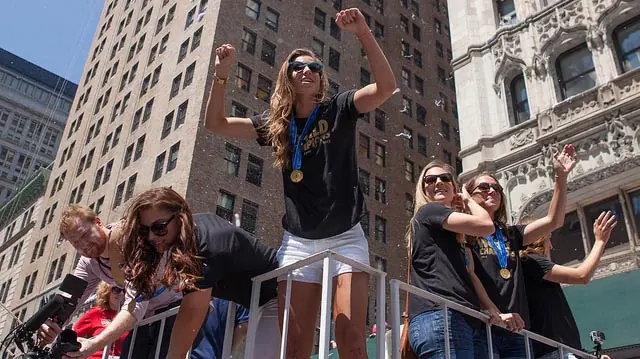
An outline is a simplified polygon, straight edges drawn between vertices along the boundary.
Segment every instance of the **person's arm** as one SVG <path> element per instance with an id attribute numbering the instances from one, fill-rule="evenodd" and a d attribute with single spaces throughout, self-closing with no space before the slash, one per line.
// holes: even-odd
<path id="1" fill-rule="evenodd" d="M 253 139 L 257 139 L 257 132 L 250 118 L 227 117 L 225 114 L 224 98 L 225 88 L 228 83 L 231 67 L 235 62 L 236 54 L 236 50 L 231 44 L 224 44 L 216 49 L 216 55 L 214 69 L 214 79 L 212 83 L 205 113 L 205 128 L 220 135 L 225 136 L 238 138 Z M 227 84 L 220 84 L 219 81 L 228 81 Z"/>
<path id="2" fill-rule="evenodd" d="M 247 323 L 249 319 L 249 313 L 248 309 L 241 305 L 235 303 L 236 307 L 236 312 L 235 323 L 236 325 L 234 331 L 232 345 L 232 352 L 234 352 L 238 349 L 239 345 L 243 342 L 246 336 L 248 327 Z"/>
<path id="3" fill-rule="evenodd" d="M 567 191 L 567 177 L 577 163 L 577 158 L 574 146 L 570 144 L 565 145 L 561 153 L 555 155 L 553 160 L 555 173 L 554 191 L 547 215 L 525 226 L 524 233 L 523 244 L 526 245 L 532 243 L 541 237 L 563 226 L 564 222 Z"/>
<path id="4" fill-rule="evenodd" d="M 481 308 L 486 311 L 489 315 L 491 324 L 499 324 L 501 321 L 499 315 L 501 314 L 500 311 L 490 298 L 480 280 L 475 273 L 474 260 L 470 248 L 464 247 L 466 264 L 467 271 L 471 279 L 475 292 L 479 299 Z"/>
<path id="5" fill-rule="evenodd" d="M 594 228 L 595 242 L 592 249 L 586 259 L 576 268 L 559 265 L 553 265 L 551 269 L 545 274 L 543 278 L 548 281 L 567 284 L 587 284 L 590 280 L 600 260 L 610 236 L 611 232 L 617 223 L 616 218 L 610 211 L 601 213 L 594 223 Z"/>
<path id="6" fill-rule="evenodd" d="M 182 301 L 174 324 L 174 328 L 180 329 L 172 331 L 168 352 L 166 358 L 169 359 L 184 359 L 204 321 L 208 311 L 209 303 L 211 300 L 211 289 L 201 289 L 185 295 Z"/>
<path id="7" fill-rule="evenodd" d="M 363 15 L 357 8 L 343 10 L 336 14 L 335 22 L 341 30 L 355 34 L 362 46 L 367 56 L 375 82 L 364 87 L 356 91 L 354 95 L 354 102 L 357 109 L 360 113 L 366 113 L 374 110 L 391 97 L 396 88 L 396 79 L 389 63 L 367 24 Z"/>
<path id="8" fill-rule="evenodd" d="M 470 196 L 466 188 L 462 187 L 462 199 L 469 210 L 470 214 L 459 212 L 452 212 L 442 224 L 443 228 L 452 232 L 484 237 L 493 234 L 495 230 L 495 227 L 493 221 L 488 212 L 473 200 Z"/>
<path id="9" fill-rule="evenodd" d="M 105 346 L 114 342 L 120 338 L 124 332 L 128 331 L 136 323 L 136 319 L 130 312 L 123 308 L 116 316 L 110 324 L 99 334 L 96 337 L 85 340 L 77 340 L 81 343 L 81 347 L 80 351 L 65 353 L 64 358 L 86 359 L 94 353 L 104 348 Z"/>

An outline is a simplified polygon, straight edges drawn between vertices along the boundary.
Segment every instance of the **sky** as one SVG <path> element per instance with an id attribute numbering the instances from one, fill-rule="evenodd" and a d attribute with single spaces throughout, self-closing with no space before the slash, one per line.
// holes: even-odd
<path id="1" fill-rule="evenodd" d="M 0 47 L 75 83 L 79 83 L 105 0 L 0 0 Z"/>

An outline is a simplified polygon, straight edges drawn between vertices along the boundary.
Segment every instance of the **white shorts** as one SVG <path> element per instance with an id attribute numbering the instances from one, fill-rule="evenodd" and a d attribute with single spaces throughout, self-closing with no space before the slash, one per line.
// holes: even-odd
<path id="1" fill-rule="evenodd" d="M 345 232 L 332 237 L 321 239 L 307 239 L 299 237 L 285 231 L 282 244 L 277 253 L 277 258 L 281 267 L 289 265 L 315 254 L 322 252 L 326 250 L 330 250 L 340 255 L 366 265 L 369 265 L 369 258 L 368 243 L 360 224 L 359 223 Z M 323 261 L 319 261 L 308 266 L 294 270 L 292 273 L 292 281 L 321 284 L 322 280 Z M 344 273 L 358 272 L 360 271 L 347 264 L 333 261 L 331 271 L 331 278 Z M 278 278 L 278 282 L 286 280 L 286 275 Z"/>

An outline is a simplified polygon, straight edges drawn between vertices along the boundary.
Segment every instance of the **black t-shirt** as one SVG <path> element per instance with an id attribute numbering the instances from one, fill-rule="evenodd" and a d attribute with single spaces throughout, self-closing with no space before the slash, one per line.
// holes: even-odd
<path id="1" fill-rule="evenodd" d="M 452 301 L 470 308 L 478 310 L 479 302 L 466 267 L 465 254 L 464 248 L 456 241 L 456 233 L 444 229 L 442 224 L 454 210 L 437 203 L 430 203 L 420 208 L 413 219 L 412 263 L 410 284 L 425 290 L 432 292 Z M 409 301 L 409 318 L 429 310 L 441 308 L 433 302 L 410 294 Z"/>
<path id="2" fill-rule="evenodd" d="M 321 103 L 313 130 L 304 138 L 301 170 L 305 176 L 299 184 L 290 180 L 291 167 L 282 171 L 285 202 L 285 214 L 283 218 L 283 227 L 292 234 L 309 239 L 318 239 L 327 238 L 345 232 L 359 222 L 366 209 L 363 195 L 359 186 L 355 144 L 356 126 L 359 114 L 354 103 L 354 90 L 340 93 Z M 264 113 L 251 118 L 258 134 L 258 144 L 269 147 L 265 125 L 269 114 Z M 306 119 L 296 119 L 298 137 L 302 132 Z"/>
<path id="3" fill-rule="evenodd" d="M 530 328 L 534 332 L 577 349 L 582 349 L 578 328 L 560 284 L 542 279 L 555 264 L 545 257 L 537 254 L 529 254 L 521 259 L 525 281 L 526 290 L 529 306 L 531 323 Z M 540 357 L 557 349 L 537 342 L 534 342 L 535 357 Z"/>
<path id="4" fill-rule="evenodd" d="M 496 253 L 486 238 L 478 238 L 474 246 L 475 273 L 479 278 L 488 294 L 489 297 L 499 309 L 502 313 L 518 313 L 524 321 L 528 329 L 530 324 L 529 316 L 529 312 L 521 264 L 519 258 L 519 252 L 522 248 L 524 235 L 524 226 L 508 226 L 502 230 L 502 234 L 508 254 L 507 263 L 507 268 L 510 270 L 511 278 L 507 280 L 503 279 L 500 275 L 500 267 Z M 492 238 L 496 238 L 495 232 Z"/>
<path id="5" fill-rule="evenodd" d="M 197 287 L 201 289 L 211 288 L 212 297 L 230 300 L 249 309 L 250 305 L 252 286 L 252 278 L 256 276 L 278 268 L 275 250 L 258 241 L 242 229 L 234 227 L 224 219 L 212 213 L 201 213 L 193 216 L 196 226 L 198 245 L 198 255 L 204 258 L 203 278 L 197 283 Z M 262 283 L 260 294 L 260 306 L 277 295 L 277 283 L 275 278 Z"/>

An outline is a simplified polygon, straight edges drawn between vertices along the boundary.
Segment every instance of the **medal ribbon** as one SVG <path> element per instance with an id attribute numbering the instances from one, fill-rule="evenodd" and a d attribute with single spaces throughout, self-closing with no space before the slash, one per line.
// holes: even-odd
<path id="1" fill-rule="evenodd" d="M 496 241 L 494 241 L 494 237 L 490 235 L 486 238 L 489 243 L 494 250 L 497 256 L 498 262 L 502 270 L 507 268 L 507 263 L 508 257 L 506 248 L 502 234 L 500 228 L 496 228 L 496 232 L 495 235 L 497 239 L 498 245 L 496 245 Z"/>
<path id="2" fill-rule="evenodd" d="M 316 105 L 307 120 L 301 134 L 299 138 L 297 138 L 297 126 L 295 120 L 294 111 L 292 111 L 290 123 L 290 141 L 293 149 L 292 168 L 294 170 L 298 170 L 301 168 L 302 160 L 302 144 L 305 138 L 310 131 L 314 124 L 316 119 L 319 108 L 320 106 Z"/>
<path id="3" fill-rule="evenodd" d="M 157 290 L 155 292 L 152 297 L 153 298 L 157 297 L 158 296 L 163 293 L 166 289 L 166 287 L 162 286 L 164 287 L 161 287 Z M 139 303 L 143 302 L 145 299 L 139 296 L 136 298 L 136 302 Z"/>

